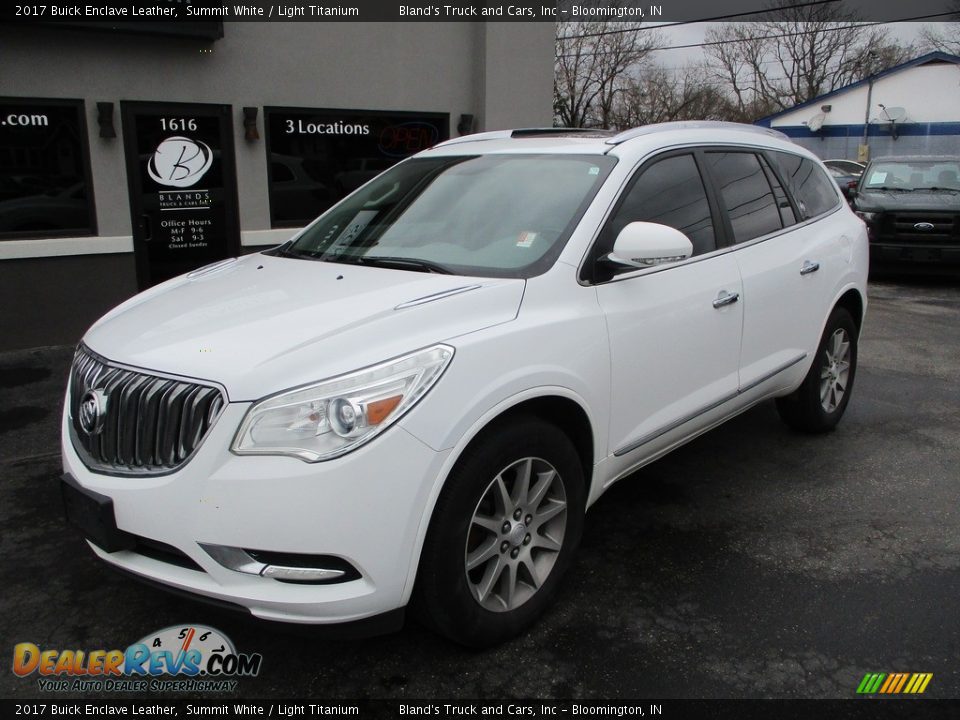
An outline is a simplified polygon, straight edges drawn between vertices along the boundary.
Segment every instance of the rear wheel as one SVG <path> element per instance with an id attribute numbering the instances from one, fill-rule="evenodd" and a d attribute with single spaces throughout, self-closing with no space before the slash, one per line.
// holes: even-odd
<path id="1" fill-rule="evenodd" d="M 464 645 L 483 648 L 497 644 L 525 630 L 547 606 L 572 559 L 583 529 L 584 483 L 580 460 L 569 438 L 556 427 L 534 417 L 523 417 L 489 430 L 471 444 L 451 474 L 435 508 L 420 563 L 414 603 L 420 617 L 440 633 Z"/>
<path id="2" fill-rule="evenodd" d="M 819 433 L 833 430 L 841 418 L 849 402 L 856 373 L 857 357 L 857 328 L 850 313 L 844 307 L 837 307 L 831 313 L 809 372 L 800 387 L 793 394 L 777 399 L 777 408 L 781 417 L 788 426 L 804 432 Z"/>

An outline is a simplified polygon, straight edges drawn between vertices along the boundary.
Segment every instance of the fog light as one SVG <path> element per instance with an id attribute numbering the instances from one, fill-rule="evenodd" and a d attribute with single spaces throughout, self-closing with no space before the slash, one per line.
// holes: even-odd
<path id="1" fill-rule="evenodd" d="M 333 569 L 290 567 L 286 566 L 268 565 L 259 573 L 265 577 L 270 577 L 279 580 L 284 580 L 296 582 L 312 582 L 333 580 L 341 577 L 345 574 L 343 570 Z"/>
<path id="2" fill-rule="evenodd" d="M 314 555 L 253 550 L 205 543 L 198 543 L 217 563 L 224 567 L 237 572 L 269 578 L 282 582 L 323 584 L 345 582 L 357 579 L 362 576 L 354 566 L 344 559 L 327 555 Z"/>

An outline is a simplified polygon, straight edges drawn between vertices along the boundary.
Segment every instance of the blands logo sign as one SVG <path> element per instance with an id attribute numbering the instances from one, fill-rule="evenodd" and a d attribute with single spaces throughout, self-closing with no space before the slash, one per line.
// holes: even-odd
<path id="1" fill-rule="evenodd" d="M 210 168 L 213 161 L 213 154 L 210 147 L 202 141 L 174 135 L 161 142 L 148 162 L 147 171 L 151 178 L 160 185 L 181 188 L 190 187 L 197 183 Z"/>

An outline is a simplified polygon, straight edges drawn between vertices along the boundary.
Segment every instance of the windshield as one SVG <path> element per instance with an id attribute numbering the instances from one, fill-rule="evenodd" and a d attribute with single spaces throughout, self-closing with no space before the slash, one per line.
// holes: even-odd
<path id="1" fill-rule="evenodd" d="M 292 242 L 270 252 L 274 254 L 336 262 L 493 277 L 530 277 L 550 268 L 579 219 L 615 162 L 612 157 L 587 155 L 496 155 L 419 158 L 399 163 L 329 210 Z"/>
<path id="2" fill-rule="evenodd" d="M 872 164 L 865 175 L 864 189 L 894 189 L 911 190 L 934 189 L 960 190 L 960 161 L 943 159 L 945 160 L 882 161 Z"/>

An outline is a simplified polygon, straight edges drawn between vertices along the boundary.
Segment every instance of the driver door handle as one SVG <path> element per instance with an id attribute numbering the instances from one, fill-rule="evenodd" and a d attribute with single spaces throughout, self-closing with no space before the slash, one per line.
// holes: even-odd
<path id="1" fill-rule="evenodd" d="M 713 302 L 713 307 L 718 309 L 725 306 L 735 303 L 739 300 L 739 293 L 731 293 L 723 289 Z"/>

